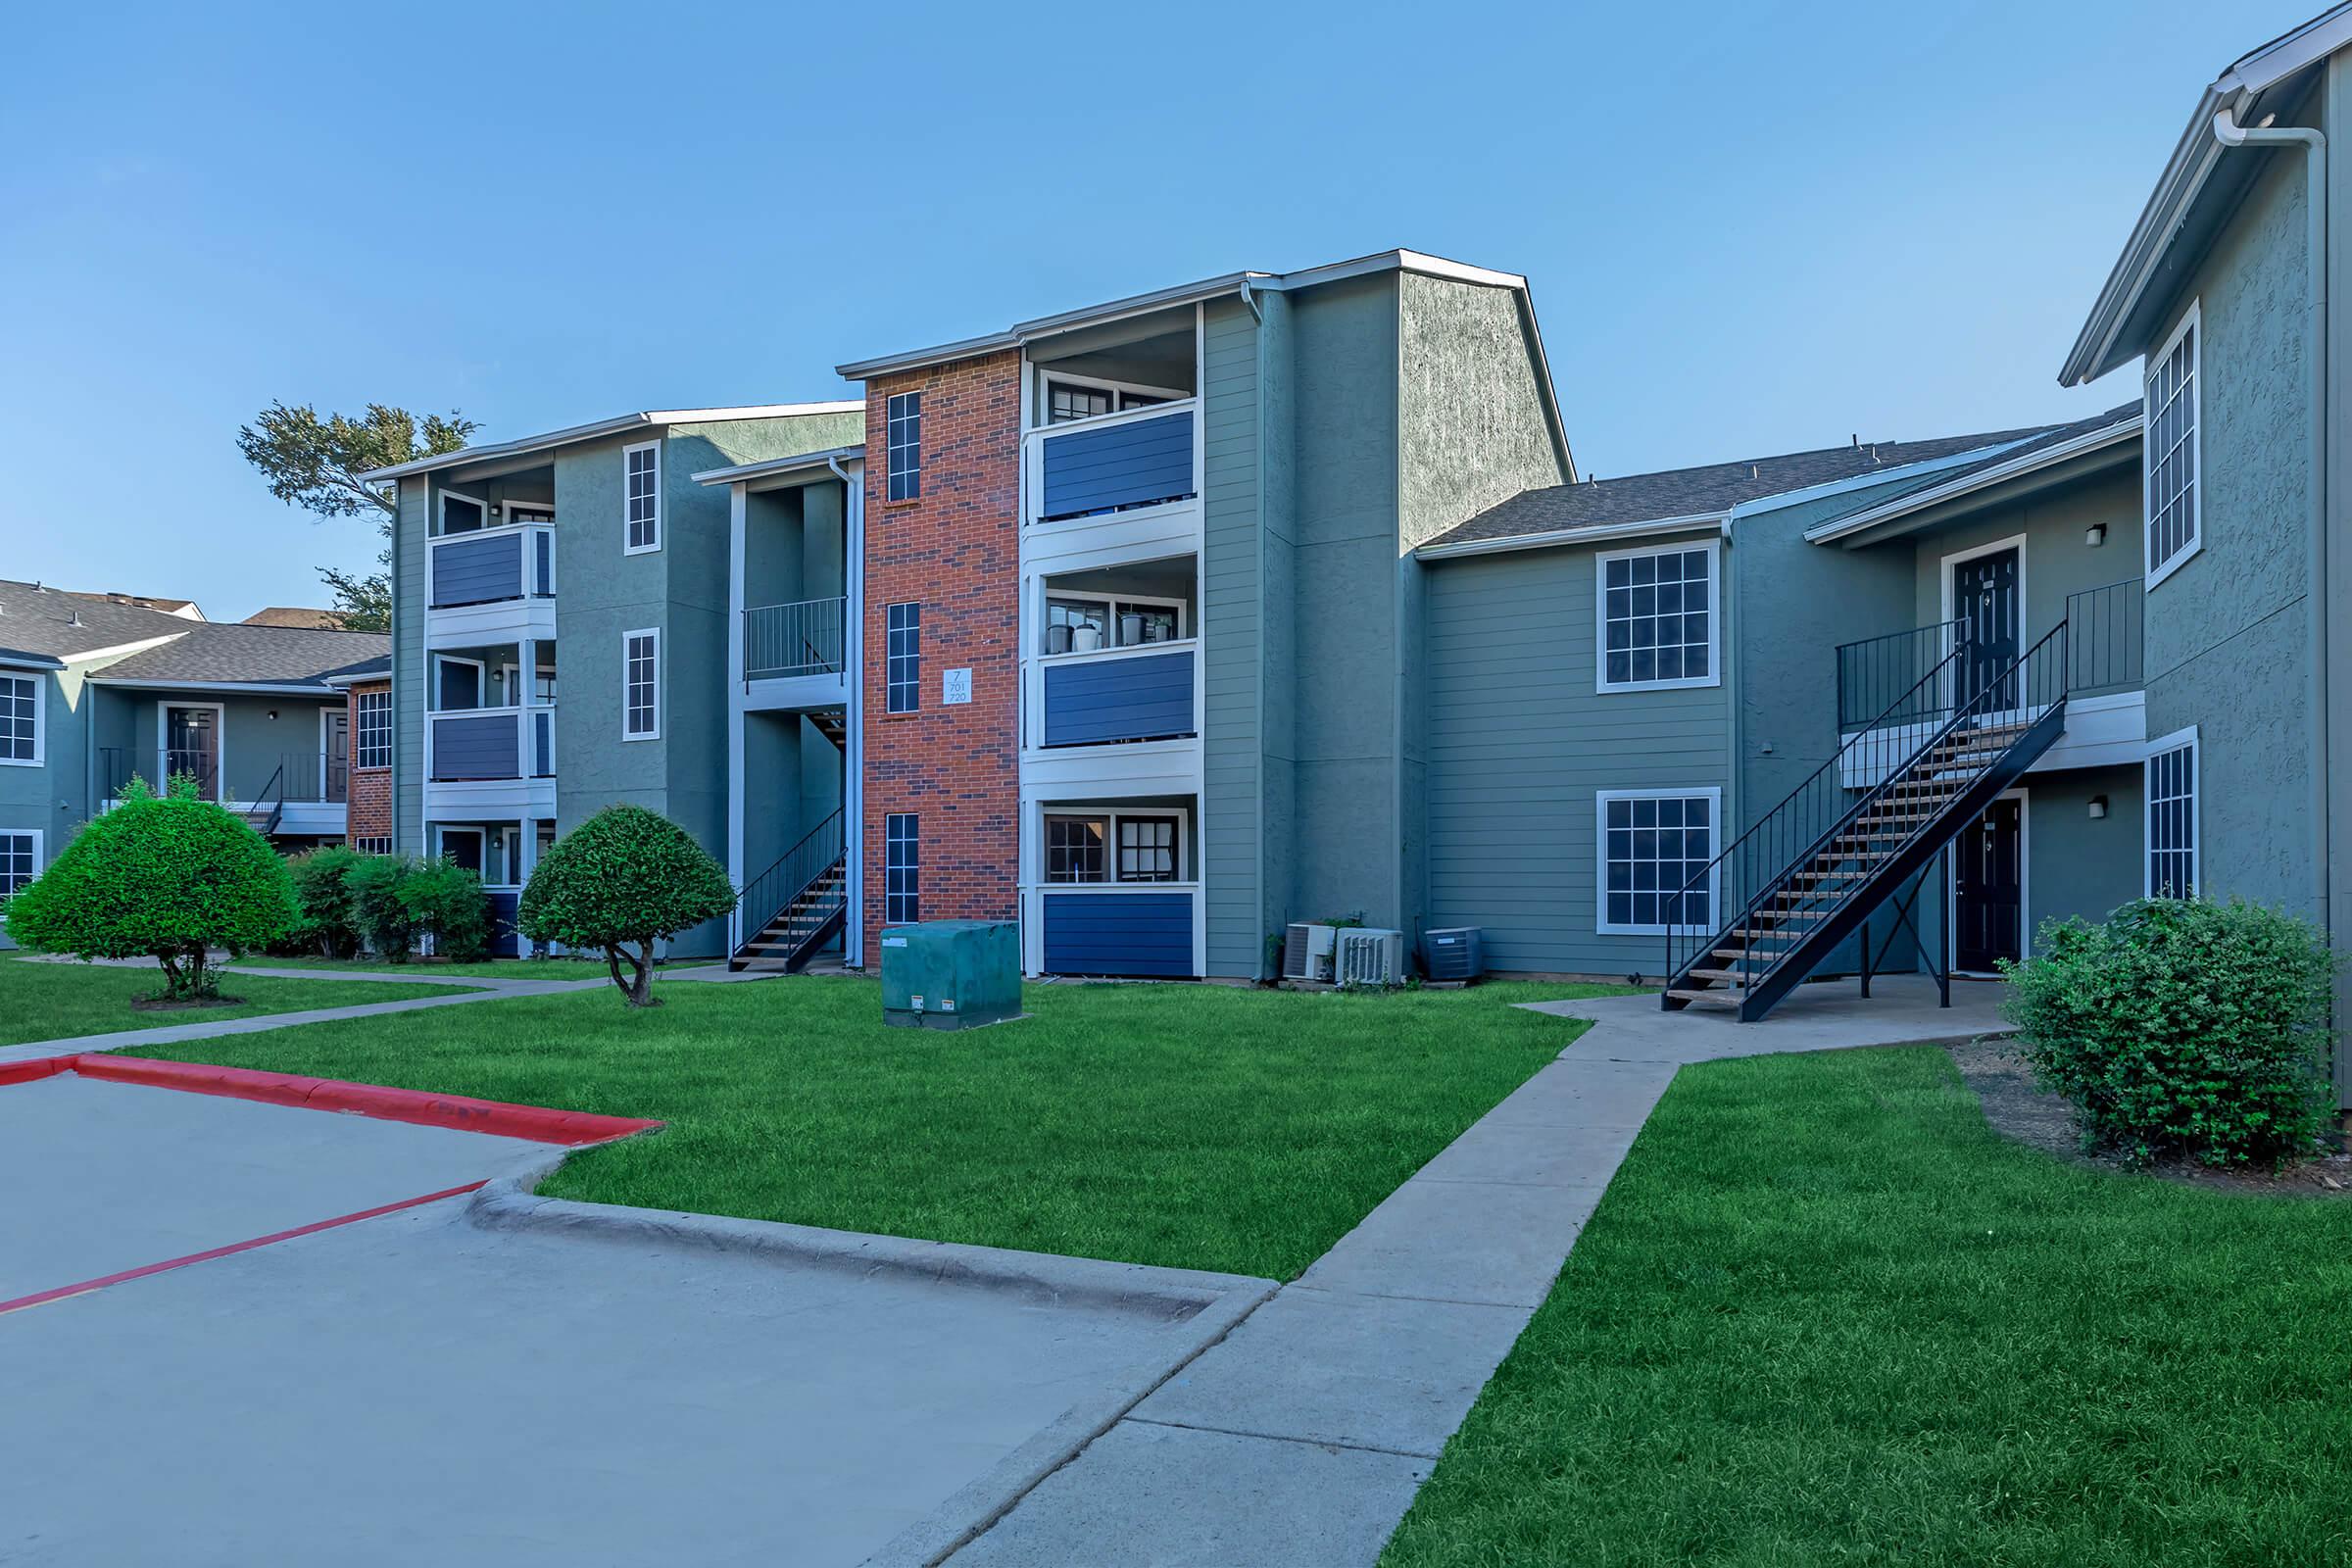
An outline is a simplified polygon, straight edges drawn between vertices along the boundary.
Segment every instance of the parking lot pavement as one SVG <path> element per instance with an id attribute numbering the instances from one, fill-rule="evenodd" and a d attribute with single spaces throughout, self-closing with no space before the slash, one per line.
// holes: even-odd
<path id="1" fill-rule="evenodd" d="M 1217 1333 L 1264 1282 L 1183 1275 L 1192 1296 L 1085 1290 L 1085 1270 L 1132 1278 L 1121 1266 L 944 1248 L 945 1268 L 858 1262 L 860 1238 L 841 1238 L 831 1258 L 678 1239 L 541 1224 L 528 1214 L 490 1227 L 464 1194 L 0 1314 L 0 1560 L 13 1564 L 335 1562 L 341 1564 L 860 1563 L 880 1551 L 919 1560 L 977 1527 Z M 17 1197 L 0 1243 L 12 1297 L 467 1183 L 549 1150 L 512 1140 L 69 1077 L 0 1088 L 0 1179 Z M 1082 1289 L 1040 1287 L 1032 1262 Z"/>

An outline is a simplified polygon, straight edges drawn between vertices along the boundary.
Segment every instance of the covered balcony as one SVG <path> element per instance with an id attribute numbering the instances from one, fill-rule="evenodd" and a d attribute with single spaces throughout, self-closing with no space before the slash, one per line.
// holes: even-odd
<path id="1" fill-rule="evenodd" d="M 825 466 L 803 466 L 742 481 L 738 679 L 744 683 L 750 710 L 781 710 L 840 706 L 846 699 L 851 650 L 847 581 L 846 490 Z"/>
<path id="2" fill-rule="evenodd" d="M 424 757 L 428 808 L 473 807 L 514 810 L 543 804 L 552 811 L 555 752 L 557 648 L 553 640 L 434 650 L 430 656 Z"/>
<path id="3" fill-rule="evenodd" d="M 1194 313 L 1188 308 L 1076 332 L 1031 347 L 1031 425 L 1023 440 L 1025 521 L 1034 525 L 1095 519 L 1197 501 L 1200 483 L 1200 409 Z"/>
<path id="4" fill-rule="evenodd" d="M 1042 577 L 1031 626 L 1034 690 L 1031 746 L 1049 748 L 1108 745 L 1192 738 L 1200 733 L 1200 646 L 1197 629 L 1197 558 L 1188 556 Z"/>
<path id="5" fill-rule="evenodd" d="M 426 605 L 429 622 L 443 635 L 466 635 L 501 630 L 536 630 L 552 635 L 557 553 L 553 466 L 433 492 L 432 533 L 426 543 Z"/>
<path id="6" fill-rule="evenodd" d="M 1025 932 L 1033 973 L 1188 979 L 1202 973 L 1200 882 L 1193 831 L 1195 797 L 1135 798 L 1104 804 L 1048 803 L 1038 807 L 1034 826 L 1037 855 Z"/>

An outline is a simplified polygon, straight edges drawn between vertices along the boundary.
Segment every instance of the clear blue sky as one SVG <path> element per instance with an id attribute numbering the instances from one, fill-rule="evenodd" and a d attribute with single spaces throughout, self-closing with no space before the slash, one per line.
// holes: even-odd
<path id="1" fill-rule="evenodd" d="M 216 619 L 326 599 L 312 567 L 367 561 L 372 536 L 273 503 L 234 449 L 233 431 L 270 400 L 465 411 L 494 440 L 636 409 L 842 397 L 837 362 L 999 328 L 1015 319 L 1242 268 L 1284 270 L 1402 245 L 1529 275 L 1579 464 L 1602 476 L 1865 439 L 1918 437 L 2082 416 L 2133 395 L 2127 377 L 2062 393 L 2054 372 L 2201 88 L 2229 60 L 2304 19 L 2321 0 L 2042 0 L 2034 4 L 1369 6 L 1309 10 L 756 6 L 42 7 L 12 17 L 0 147 L 0 576 L 196 598 Z"/>

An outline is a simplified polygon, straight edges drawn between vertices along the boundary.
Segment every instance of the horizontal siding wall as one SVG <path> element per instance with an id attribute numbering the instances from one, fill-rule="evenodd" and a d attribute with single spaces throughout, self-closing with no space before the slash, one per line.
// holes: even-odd
<path id="1" fill-rule="evenodd" d="M 1260 758 L 1264 737 L 1260 688 L 1264 634 L 1257 331 L 1253 318 L 1236 301 L 1209 308 L 1204 332 L 1203 423 L 1205 435 L 1201 598 L 1203 750 L 1202 857 L 1208 971 L 1219 976 L 1257 976 L 1262 966 L 1261 872 L 1262 794 Z"/>
<path id="2" fill-rule="evenodd" d="M 1595 811 L 1598 791 L 1723 788 L 1729 773 L 1728 711 L 1724 686 L 1621 694 L 1595 693 L 1593 557 L 1591 551 L 1538 551 L 1434 564 L 1427 568 L 1429 925 L 1482 927 L 1489 967 L 1504 970 L 1656 975 L 1663 963 L 1664 937 L 1601 935 L 1596 932 Z"/>
<path id="3" fill-rule="evenodd" d="M 518 597 L 522 590 L 522 534 L 508 534 L 489 538 L 446 544 L 430 551 L 433 606 L 450 607 L 494 602 Z"/>
<path id="4" fill-rule="evenodd" d="M 496 716 L 432 719 L 432 775 L 439 780 L 507 779 L 520 777 L 516 714 L 512 710 L 501 710 Z"/>
<path id="5" fill-rule="evenodd" d="M 1188 650 L 1179 653 L 1050 665 L 1045 669 L 1045 744 L 1052 746 L 1164 738 L 1195 732 L 1195 654 Z"/>
<path id="6" fill-rule="evenodd" d="M 1075 431 L 1046 440 L 1043 457 L 1043 517 L 1062 517 L 1165 500 L 1193 493 L 1194 413 L 1187 411 L 1094 430 Z"/>
<path id="7" fill-rule="evenodd" d="M 1044 895 L 1044 968 L 1052 973 L 1181 977 L 1193 974 L 1192 895 L 1188 893 L 1058 894 Z"/>

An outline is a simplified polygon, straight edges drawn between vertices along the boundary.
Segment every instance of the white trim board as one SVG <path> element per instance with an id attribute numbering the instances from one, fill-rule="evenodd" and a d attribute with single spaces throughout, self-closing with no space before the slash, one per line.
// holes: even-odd
<path id="1" fill-rule="evenodd" d="M 1594 827 L 1592 865 L 1593 875 L 1595 934 L 1651 937 L 1678 935 L 1708 935 L 1721 924 L 1720 858 L 1726 844 L 1721 786 L 1667 786 L 1596 789 L 1594 793 Z M 1607 806 L 1618 800 L 1701 799 L 1710 800 L 1708 901 L 1710 921 L 1708 927 L 1616 924 L 1607 918 Z"/>
<path id="2" fill-rule="evenodd" d="M 2148 775 L 2157 757 L 2184 747 L 2189 750 L 2189 825 L 2190 886 L 2192 894 L 2202 892 L 2204 885 L 2202 871 L 2202 759 L 2198 726 L 2191 725 L 2148 742 L 2142 763 L 2142 840 L 2140 854 L 2143 897 L 2153 897 L 2152 873 L 2154 795 Z"/>
<path id="3" fill-rule="evenodd" d="M 1664 543 L 1595 553 L 1592 561 L 1593 582 L 1594 691 L 1596 695 L 1630 694 L 1667 690 L 1721 687 L 1723 680 L 1722 547 L 1719 540 L 1709 538 L 1695 545 L 1706 554 L 1707 628 L 1707 675 L 1611 682 L 1607 670 L 1608 655 L 1607 565 L 1614 561 L 1688 554 L 1694 546 L 1690 543 Z"/>
<path id="4" fill-rule="evenodd" d="M 28 760 L 0 756 L 0 766 L 38 767 L 45 765 L 46 714 L 52 671 L 11 666 L 0 670 L 0 681 L 23 680 L 31 686 L 33 718 L 32 752 Z"/>
<path id="5" fill-rule="evenodd" d="M 2192 526 L 2183 545 L 2160 566 L 2150 564 L 2155 535 L 2151 491 L 2155 455 L 2151 445 L 2143 445 L 2141 460 L 2141 564 L 2145 590 L 2151 592 L 2201 552 L 2206 481 L 2202 453 L 2202 352 L 2205 340 L 2201 325 L 2201 299 L 2192 299 L 2161 345 L 2144 359 L 2141 386 L 2143 424 L 2150 413 L 2147 396 L 2155 377 L 2184 337 L 2192 334 L 2186 391 L 2189 424 L 2187 445 L 2189 483 L 2186 491 Z"/>

